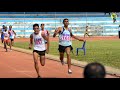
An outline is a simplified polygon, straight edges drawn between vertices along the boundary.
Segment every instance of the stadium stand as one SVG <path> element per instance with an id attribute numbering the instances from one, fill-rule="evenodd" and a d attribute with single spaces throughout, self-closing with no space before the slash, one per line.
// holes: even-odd
<path id="1" fill-rule="evenodd" d="M 14 29 L 17 34 L 17 37 L 29 37 L 29 35 L 33 32 L 32 27 L 33 24 L 35 23 L 42 24 L 40 23 L 45 23 L 45 28 L 50 31 L 51 36 L 56 28 L 56 27 L 63 26 L 62 21 L 64 18 L 68 18 L 70 20 L 70 24 L 69 26 L 71 27 L 74 34 L 79 36 L 79 35 L 83 36 L 85 31 L 85 26 L 88 25 L 89 27 L 90 36 L 91 35 L 101 36 L 118 35 L 118 30 L 119 22 L 120 20 L 118 16 L 117 21 L 114 25 L 111 18 L 109 15 L 105 15 L 104 12 L 0 12 L 0 27 L 2 27 L 2 25 L 6 25 L 7 26 L 12 25 L 13 27 L 13 31 Z"/>

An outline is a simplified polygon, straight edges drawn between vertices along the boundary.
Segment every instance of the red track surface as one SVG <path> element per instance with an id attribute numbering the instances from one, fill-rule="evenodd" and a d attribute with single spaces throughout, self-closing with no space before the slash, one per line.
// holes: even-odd
<path id="1" fill-rule="evenodd" d="M 37 76 L 34 68 L 34 64 L 32 55 L 27 54 L 15 51 L 11 51 L 5 52 L 5 49 L 4 49 L 0 47 L 0 78 L 36 78 Z M 43 79 L 44 78 L 83 78 L 83 69 L 79 67 L 75 66 L 72 66 L 73 74 L 69 75 L 67 72 L 67 65 L 62 66 L 60 62 L 50 60 L 46 59 L 46 64 L 43 68 L 39 63 L 40 71 L 40 73 Z M 106 76 L 110 78 L 113 76 Z"/>

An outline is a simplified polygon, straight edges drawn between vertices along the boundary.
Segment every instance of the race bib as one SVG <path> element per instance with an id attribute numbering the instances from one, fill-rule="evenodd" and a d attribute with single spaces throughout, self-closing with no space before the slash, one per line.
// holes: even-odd
<path id="1" fill-rule="evenodd" d="M 64 41 L 70 41 L 70 35 L 66 34 L 61 36 L 63 37 L 61 39 Z"/>
<path id="2" fill-rule="evenodd" d="M 39 45 L 42 44 L 42 38 L 36 38 L 35 40 L 34 38 L 35 45 Z"/>

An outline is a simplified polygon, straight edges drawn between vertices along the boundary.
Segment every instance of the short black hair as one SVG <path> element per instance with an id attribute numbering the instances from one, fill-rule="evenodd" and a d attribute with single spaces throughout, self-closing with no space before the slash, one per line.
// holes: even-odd
<path id="1" fill-rule="evenodd" d="M 2 27 L 5 27 L 5 25 L 2 25 Z"/>
<path id="2" fill-rule="evenodd" d="M 106 72 L 106 71 L 103 65 L 99 63 L 95 62 L 93 63 L 91 63 L 87 65 L 86 66 L 84 70 L 84 78 L 105 78 Z"/>
<path id="3" fill-rule="evenodd" d="M 41 26 L 46 24 L 42 23 Z"/>
<path id="4" fill-rule="evenodd" d="M 68 21 L 70 20 L 66 18 L 63 20 L 63 24 L 65 20 L 69 20 Z"/>
<path id="5" fill-rule="evenodd" d="M 36 26 L 40 27 L 39 26 L 39 24 L 35 24 L 34 23 L 33 28 Z"/>
<path id="6" fill-rule="evenodd" d="M 11 26 L 12 28 L 12 25 L 9 25 L 9 28 Z"/>

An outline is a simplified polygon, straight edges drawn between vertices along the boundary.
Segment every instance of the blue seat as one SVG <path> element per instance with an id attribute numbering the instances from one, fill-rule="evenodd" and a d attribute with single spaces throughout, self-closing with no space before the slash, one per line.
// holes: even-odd
<path id="1" fill-rule="evenodd" d="M 76 55 L 78 55 L 78 51 L 81 50 L 85 51 L 84 52 L 84 55 L 86 55 L 86 51 L 85 44 L 86 46 L 86 42 L 87 41 L 83 42 L 83 44 L 82 48 L 76 48 Z"/>

